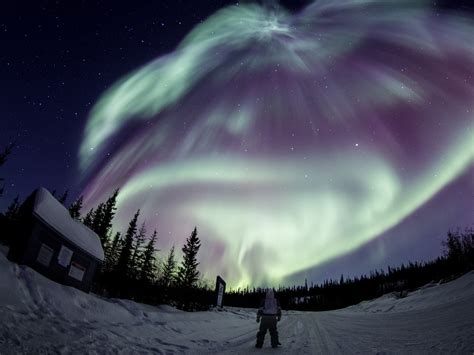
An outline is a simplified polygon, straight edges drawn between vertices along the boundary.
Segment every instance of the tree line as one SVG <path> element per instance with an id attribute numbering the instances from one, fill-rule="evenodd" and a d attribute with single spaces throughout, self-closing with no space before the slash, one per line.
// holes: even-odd
<path id="1" fill-rule="evenodd" d="M 70 215 L 74 218 L 79 219 L 99 236 L 104 250 L 105 260 L 103 267 L 97 277 L 93 287 L 94 292 L 111 297 L 131 298 L 138 301 L 156 304 L 163 303 L 169 303 L 186 310 L 202 309 L 208 305 L 204 302 L 198 302 L 191 297 L 202 287 L 199 276 L 197 256 L 201 245 L 196 226 L 190 234 L 181 250 L 183 255 L 181 262 L 176 259 L 175 246 L 172 246 L 164 261 L 158 260 L 156 246 L 158 239 L 158 234 L 156 230 L 149 234 L 145 222 L 139 223 L 141 211 L 137 210 L 129 222 L 126 230 L 113 233 L 112 228 L 119 190 L 115 190 L 106 201 L 99 203 L 97 207 L 89 210 L 83 218 L 80 214 L 84 198 L 80 197 L 69 206 Z"/>
<path id="2" fill-rule="evenodd" d="M 157 256 L 158 250 L 156 246 L 159 238 L 157 231 L 148 234 L 145 222 L 139 223 L 141 210 L 137 210 L 129 222 L 126 230 L 113 232 L 113 222 L 116 212 L 119 192 L 117 188 L 108 199 L 100 203 L 82 216 L 83 202 L 82 196 L 68 205 L 69 190 L 59 195 L 56 190 L 52 190 L 52 195 L 67 208 L 71 217 L 81 221 L 98 235 L 104 251 L 105 260 L 93 284 L 93 291 L 104 296 L 127 298 L 154 304 L 167 303 L 175 305 L 180 308 L 190 310 L 207 308 L 212 302 L 211 292 L 209 283 L 200 279 L 197 257 L 201 244 L 196 226 L 190 234 L 182 248 L 182 261 L 177 260 L 175 246 L 172 247 L 164 260 L 159 260 Z M 0 243 L 9 245 L 15 234 L 16 225 L 19 221 L 21 202 L 17 195 L 8 206 L 5 212 L 0 214 Z M 0 168 L 6 163 L 13 149 L 13 143 L 0 152 Z M 4 179 L 0 177 L 0 197 L 4 190 Z"/>
<path id="3" fill-rule="evenodd" d="M 93 292 L 108 297 L 126 298 L 155 305 L 167 303 L 185 310 L 201 310 L 209 308 L 215 301 L 215 292 L 209 282 L 201 280 L 199 276 L 197 256 L 201 246 L 197 228 L 192 231 L 182 248 L 183 257 L 181 261 L 177 261 L 174 245 L 163 260 L 158 259 L 156 246 L 159 240 L 157 230 L 148 233 L 145 222 L 139 223 L 141 210 L 137 210 L 131 219 L 126 230 L 113 232 L 112 226 L 117 208 L 117 198 L 120 191 L 116 189 L 112 195 L 82 216 L 83 198 L 80 197 L 67 206 L 68 190 L 59 195 L 53 189 L 52 194 L 68 209 L 71 217 L 80 220 L 98 235 L 104 249 L 105 261 L 93 284 Z M 370 272 L 371 274 L 345 279 L 342 274 L 339 280 L 327 280 L 320 284 L 308 286 L 307 282 L 303 285 L 288 287 L 279 286 L 276 290 L 281 304 L 284 309 L 311 311 L 321 311 L 342 308 L 392 292 L 395 297 L 405 297 L 409 291 L 431 282 L 441 282 L 448 281 L 466 272 L 474 269 L 474 229 L 468 228 L 463 230 L 449 231 L 443 243 L 443 255 L 434 260 L 426 262 L 417 262 Z M 262 288 L 247 288 L 228 291 L 224 298 L 224 305 L 239 307 L 257 307 L 266 290 Z M 0 242 L 8 245 L 18 219 L 21 203 L 18 195 L 0 216 Z M 6 162 L 13 146 L 8 146 L 0 155 L 0 167 Z M 2 177 L 0 179 L 0 196 L 4 189 Z"/>
<path id="4" fill-rule="evenodd" d="M 68 189 L 58 196 L 56 189 L 52 191 L 53 196 L 67 208 L 71 217 L 81 221 L 98 235 L 102 245 L 105 259 L 92 287 L 93 292 L 110 297 L 121 297 L 154 304 L 168 303 L 186 310 L 205 309 L 212 303 L 210 285 L 200 279 L 197 257 L 201 244 L 196 226 L 190 234 L 182 248 L 182 261 L 176 258 L 175 246 L 172 247 L 164 260 L 159 260 L 157 256 L 158 250 L 156 246 L 159 238 L 156 230 L 148 234 L 145 222 L 139 223 L 141 210 L 137 210 L 131 219 L 126 230 L 113 233 L 112 227 L 117 207 L 117 199 L 119 192 L 118 188 L 107 200 L 100 203 L 82 216 L 83 198 L 82 196 L 67 206 Z M 0 214 L 0 243 L 9 245 L 15 234 L 16 225 L 19 221 L 21 202 L 17 195 L 8 206 L 5 212 Z M 11 146 L 0 154 L 0 167 L 5 163 L 11 151 Z M 0 193 L 4 191 L 2 185 Z"/>
<path id="5" fill-rule="evenodd" d="M 463 231 L 459 230 L 448 232 L 446 238 L 442 243 L 444 251 L 443 255 L 434 260 L 426 262 L 413 262 L 397 267 L 389 267 L 385 270 L 372 271 L 369 275 L 345 279 L 343 275 L 337 280 L 326 280 L 321 284 L 308 286 L 306 281 L 304 285 L 288 287 L 280 287 L 276 289 L 281 304 L 284 309 L 311 311 L 324 311 L 342 308 L 391 293 L 397 298 L 405 297 L 410 291 L 432 282 L 444 282 L 449 281 L 469 271 L 474 269 L 474 228 L 467 228 Z M 240 307 L 254 307 L 265 294 L 265 290 L 257 288 L 228 291 L 225 296 L 225 304 Z"/>

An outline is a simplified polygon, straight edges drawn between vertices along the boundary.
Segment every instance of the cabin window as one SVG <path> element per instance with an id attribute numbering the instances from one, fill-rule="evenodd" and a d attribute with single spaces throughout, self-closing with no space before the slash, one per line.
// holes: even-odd
<path id="1" fill-rule="evenodd" d="M 42 243 L 36 260 L 39 263 L 47 267 L 49 267 L 53 254 L 54 250 L 46 244 Z"/>
<path id="2" fill-rule="evenodd" d="M 86 268 L 76 262 L 72 262 L 70 266 L 69 272 L 68 275 L 73 278 L 79 281 L 83 281 L 83 277 L 86 271 Z"/>
<path id="3" fill-rule="evenodd" d="M 63 245 L 62 244 L 60 251 L 58 255 L 58 264 L 64 267 L 68 267 L 71 261 L 73 255 L 73 251 Z"/>

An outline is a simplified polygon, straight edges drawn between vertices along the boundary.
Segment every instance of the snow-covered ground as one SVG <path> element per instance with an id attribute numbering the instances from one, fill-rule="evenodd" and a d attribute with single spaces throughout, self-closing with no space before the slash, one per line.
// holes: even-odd
<path id="1" fill-rule="evenodd" d="M 288 354 L 389 353 L 418 353 L 434 354 L 439 353 L 474 354 L 474 271 L 449 283 L 438 285 L 430 285 L 399 299 L 389 295 L 341 310 L 315 313 L 285 312 L 279 326 L 281 348 L 277 350 L 269 347 L 268 335 L 263 349 L 254 348 L 257 325 L 254 310 L 232 309 L 217 311 L 189 313 L 178 311 L 170 307 L 153 307 L 129 301 L 103 299 L 91 294 L 86 294 L 73 288 L 56 284 L 30 269 L 13 264 L 0 251 L 0 354 L 21 353 L 89 353 L 106 354 L 113 353 L 172 354 L 176 353 L 203 354 L 226 354 L 271 353 L 276 352 Z"/>

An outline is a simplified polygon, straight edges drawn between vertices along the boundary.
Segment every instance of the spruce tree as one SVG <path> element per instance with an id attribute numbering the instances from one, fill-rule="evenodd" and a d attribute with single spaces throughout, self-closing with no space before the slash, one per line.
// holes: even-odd
<path id="1" fill-rule="evenodd" d="M 64 193 L 58 198 L 58 200 L 61 204 L 65 205 L 66 201 L 68 197 L 69 191 L 67 188 Z"/>
<path id="2" fill-rule="evenodd" d="M 186 240 L 186 242 L 182 249 L 183 255 L 183 260 L 178 270 L 177 280 L 179 286 L 186 288 L 191 288 L 195 285 L 199 275 L 197 268 L 199 264 L 197 261 L 197 254 L 201 245 L 200 246 L 200 241 L 197 235 L 197 228 L 195 228 L 190 236 Z"/>
<path id="3" fill-rule="evenodd" d="M 134 216 L 130 222 L 122 244 L 116 270 L 122 276 L 129 276 L 130 274 L 129 265 L 130 267 L 130 262 L 133 250 L 133 244 L 134 240 L 137 230 L 137 222 L 140 212 L 138 209 Z"/>
<path id="4" fill-rule="evenodd" d="M 157 237 L 157 231 L 155 230 L 152 236 L 146 246 L 143 255 L 143 262 L 141 267 L 140 280 L 150 283 L 154 281 L 156 269 L 155 245 Z"/>
<path id="5" fill-rule="evenodd" d="M 0 153 L 0 166 L 4 165 L 5 164 L 7 160 L 9 155 L 10 155 L 13 148 L 13 144 L 11 144 L 4 148 L 3 152 Z"/>
<path id="6" fill-rule="evenodd" d="M 111 250 L 115 253 L 120 246 L 121 240 L 121 232 L 116 232 L 116 233 L 111 245 Z"/>
<path id="7" fill-rule="evenodd" d="M 7 160 L 9 155 L 10 155 L 13 148 L 13 144 L 9 144 L 0 154 L 0 167 L 4 165 L 5 164 Z M 4 178 L 0 178 L 0 197 L 1 197 L 4 191 L 4 187 L 3 184 Z"/>
<path id="8" fill-rule="evenodd" d="M 70 214 L 72 218 L 76 219 L 80 219 L 80 210 L 82 209 L 83 203 L 83 196 L 80 196 L 79 198 L 70 205 L 68 209 Z"/>
<path id="9" fill-rule="evenodd" d="M 92 225 L 94 218 L 95 212 L 93 208 L 92 207 L 83 219 L 83 224 L 92 229 Z"/>
<path id="10" fill-rule="evenodd" d="M 7 219 L 8 220 L 13 222 L 17 220 L 19 215 L 20 207 L 19 197 L 18 194 L 7 208 L 6 213 L 5 211 L 5 216 Z"/>
<path id="11" fill-rule="evenodd" d="M 99 237 L 101 241 L 103 247 L 105 248 L 109 237 L 109 233 L 111 229 L 112 225 L 112 221 L 115 215 L 116 209 L 116 202 L 119 191 L 118 188 L 107 200 L 107 201 L 99 203 L 95 210 L 91 210 L 84 219 L 83 223 L 95 232 Z M 76 214 L 76 210 L 81 208 L 82 204 L 82 199 L 79 201 L 81 205 L 74 205 L 75 210 L 72 211 Z M 72 204 L 70 208 L 70 213 L 73 206 Z"/>
<path id="12" fill-rule="evenodd" d="M 112 222 L 115 215 L 116 209 L 116 202 L 119 191 L 118 188 L 107 200 L 104 204 L 103 202 L 100 214 L 100 220 L 97 221 L 97 229 L 96 231 L 99 236 L 101 240 L 103 245 L 105 245 L 108 239 L 108 236 L 112 226 Z"/>
<path id="13" fill-rule="evenodd" d="M 108 245 L 108 249 L 107 247 L 105 266 L 106 271 L 110 271 L 114 270 L 116 266 L 118 261 L 121 243 L 121 232 L 116 232 L 110 243 Z"/>
<path id="14" fill-rule="evenodd" d="M 99 203 L 95 210 L 90 228 L 96 233 L 99 234 L 100 228 L 101 225 L 103 220 L 104 214 L 104 203 Z M 102 243 L 103 246 L 104 244 L 103 238 L 100 238 Z"/>
<path id="15" fill-rule="evenodd" d="M 176 271 L 175 249 L 175 248 L 174 244 L 171 248 L 167 258 L 163 266 L 162 274 L 161 283 L 163 286 L 168 287 L 172 285 L 175 279 Z"/>
<path id="16" fill-rule="evenodd" d="M 132 277 L 137 278 L 140 272 L 141 267 L 143 259 L 142 251 L 142 247 L 145 240 L 146 234 L 146 229 L 145 222 L 143 222 L 138 232 L 135 236 L 133 247 L 133 252 L 131 258 L 130 266 L 130 270 Z"/>

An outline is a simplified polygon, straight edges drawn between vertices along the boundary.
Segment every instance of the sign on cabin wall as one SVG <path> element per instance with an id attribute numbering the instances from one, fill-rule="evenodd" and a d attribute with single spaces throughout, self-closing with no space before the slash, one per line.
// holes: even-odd
<path id="1" fill-rule="evenodd" d="M 49 267 L 53 254 L 54 250 L 50 247 L 47 245 L 43 243 L 40 248 L 36 261 L 41 264 L 47 267 Z"/>
<path id="2" fill-rule="evenodd" d="M 68 248 L 63 245 L 60 250 L 58 257 L 58 264 L 64 267 L 70 266 L 69 265 L 70 263 L 72 258 L 73 252 L 72 250 Z"/>
<path id="3" fill-rule="evenodd" d="M 73 278 L 79 281 L 82 281 L 84 275 L 86 270 L 86 268 L 79 264 L 75 262 L 72 262 L 70 268 L 68 275 Z"/>

